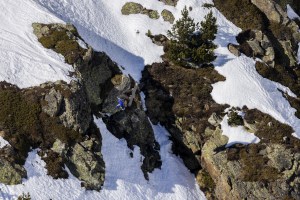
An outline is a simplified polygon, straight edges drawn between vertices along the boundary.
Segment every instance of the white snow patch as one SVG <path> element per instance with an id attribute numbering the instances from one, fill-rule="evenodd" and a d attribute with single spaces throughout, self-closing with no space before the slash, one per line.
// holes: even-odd
<path id="1" fill-rule="evenodd" d="M 299 15 L 295 12 L 289 4 L 287 6 L 287 13 L 288 17 L 292 20 L 298 18 L 296 19 L 300 19 Z"/>
<path id="2" fill-rule="evenodd" d="M 228 137 L 229 138 L 226 147 L 228 147 L 232 145 L 237 143 L 240 144 L 244 144 L 257 143 L 261 140 L 252 133 L 250 133 L 242 126 L 233 127 L 229 125 L 228 124 L 228 117 L 226 114 L 220 124 L 223 132 L 222 131 L 222 135 L 224 135 Z"/>
<path id="3" fill-rule="evenodd" d="M 44 8 L 37 4 L 32 0 L 8 0 L 6 1 L 1 1 L 0 6 L 1 10 L 0 15 L 0 81 L 6 81 L 22 88 L 26 87 L 35 86 L 48 81 L 64 80 L 64 81 L 69 82 L 68 72 L 73 70 L 71 66 L 64 63 L 63 57 L 52 51 L 44 48 L 38 41 L 36 37 L 33 33 L 32 23 L 36 22 L 45 23 L 54 23 L 52 22 L 64 23 L 52 14 L 46 11 Z"/>
<path id="4" fill-rule="evenodd" d="M 6 145 L 10 146 L 9 142 L 5 140 L 1 135 L 0 137 L 0 149 L 6 146 Z"/>

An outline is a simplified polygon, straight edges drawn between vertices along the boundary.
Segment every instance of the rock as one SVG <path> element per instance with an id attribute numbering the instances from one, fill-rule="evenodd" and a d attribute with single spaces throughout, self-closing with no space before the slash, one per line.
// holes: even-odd
<path id="1" fill-rule="evenodd" d="M 291 41 L 280 41 L 281 44 L 284 50 L 284 52 L 288 57 L 290 62 L 290 66 L 295 66 L 297 63 L 297 59 L 295 55 L 294 54 L 292 46 Z"/>
<path id="2" fill-rule="evenodd" d="M 100 190 L 104 182 L 105 173 L 104 163 L 102 158 L 101 149 L 101 145 L 99 141 L 95 138 L 91 138 L 75 145 L 71 151 L 71 156 L 69 157 L 69 161 L 68 166 L 71 172 L 82 181 L 83 186 L 87 189 L 94 190 Z"/>
<path id="3" fill-rule="evenodd" d="M 234 55 L 238 57 L 242 54 L 241 53 L 238 48 L 238 45 L 235 45 L 230 43 L 229 45 L 228 43 L 228 50 Z"/>
<path id="4" fill-rule="evenodd" d="M 22 178 L 26 178 L 27 175 L 25 170 L 24 167 L 14 163 L 9 162 L 6 160 L 2 158 L 0 158 L 0 182 L 8 185 L 12 185 L 21 184 L 22 182 Z"/>
<path id="5" fill-rule="evenodd" d="M 117 112 L 109 117 L 104 118 L 104 122 L 105 122 L 109 131 L 118 138 L 125 138 L 126 141 L 129 148 L 133 149 L 135 145 L 139 146 L 141 153 L 144 157 L 142 166 L 141 167 L 143 172 L 146 179 L 148 179 L 148 172 L 152 172 L 156 168 L 160 168 L 161 164 L 161 159 L 159 153 L 159 144 L 156 142 L 152 128 L 148 120 L 148 118 L 144 111 L 139 109 L 126 108 L 124 111 Z"/>
<path id="6" fill-rule="evenodd" d="M 142 9 L 143 11 L 143 6 L 140 4 L 132 2 L 128 2 L 123 5 L 125 6 L 123 6 L 121 11 L 123 15 L 137 14 L 141 13 Z"/>
<path id="7" fill-rule="evenodd" d="M 47 103 L 47 105 L 42 107 L 43 111 L 48 114 L 48 115 L 52 117 L 57 116 L 61 108 L 62 102 L 63 101 L 63 97 L 60 92 L 55 90 L 55 88 L 51 88 L 49 92 L 45 96 L 45 100 Z"/>
<path id="8" fill-rule="evenodd" d="M 54 142 L 52 147 L 51 150 L 61 155 L 64 154 L 65 148 L 66 150 L 66 145 L 63 143 L 58 139 L 57 138 L 55 142 Z"/>
<path id="9" fill-rule="evenodd" d="M 158 19 L 160 16 L 158 12 L 159 11 L 144 8 L 141 13 L 141 14 L 145 14 L 151 18 L 152 19 Z"/>
<path id="10" fill-rule="evenodd" d="M 160 1 L 166 4 L 166 5 L 175 6 L 176 6 L 176 5 L 178 1 L 179 0 L 158 0 Z"/>
<path id="11" fill-rule="evenodd" d="M 46 87 L 50 88 L 48 92 L 47 91 L 44 98 L 46 102 L 42 106 L 42 110 L 50 116 L 53 117 L 58 117 L 64 125 L 65 127 L 70 128 L 83 134 L 89 127 L 92 120 L 91 109 L 83 87 L 81 84 L 75 81 L 71 81 L 70 85 L 60 82 L 53 83 L 49 83 Z"/>
<path id="12" fill-rule="evenodd" d="M 175 18 L 171 11 L 164 9 L 161 13 L 162 18 L 163 16 L 164 21 L 167 21 L 171 23 L 172 25 L 174 23 L 175 19 Z"/>
<path id="13" fill-rule="evenodd" d="M 116 112 L 120 111 L 120 108 L 117 108 L 118 103 L 117 99 L 118 97 L 123 99 L 126 107 L 130 107 L 132 106 L 128 104 L 132 96 L 133 99 L 131 100 L 132 102 L 136 94 L 132 95 L 132 93 L 136 84 L 134 80 L 130 77 L 123 75 L 116 75 L 112 80 L 112 84 L 113 82 L 114 86 L 109 92 L 103 103 L 101 112 L 111 115 L 116 113 Z M 136 92 L 137 91 L 133 92 L 136 93 Z"/>
<path id="14" fill-rule="evenodd" d="M 223 118 L 221 118 L 215 113 L 214 113 L 209 117 L 208 121 L 210 124 L 216 127 L 221 123 L 222 119 Z"/>
<path id="15" fill-rule="evenodd" d="M 257 57 L 255 56 L 259 57 L 264 55 L 264 51 L 261 47 L 258 41 L 256 40 L 251 40 L 247 41 L 247 42 L 253 51 L 254 55 L 252 56 L 254 56 Z"/>
<path id="16" fill-rule="evenodd" d="M 251 0 L 251 2 L 259 8 L 262 12 L 266 14 L 267 18 L 271 21 L 272 21 L 283 24 L 287 24 L 289 20 L 287 15 L 284 11 L 275 1 L 271 0 Z"/>

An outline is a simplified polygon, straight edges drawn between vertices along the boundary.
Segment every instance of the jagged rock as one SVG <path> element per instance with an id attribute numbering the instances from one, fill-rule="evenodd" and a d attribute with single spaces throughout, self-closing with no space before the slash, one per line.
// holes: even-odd
<path id="1" fill-rule="evenodd" d="M 215 113 L 214 113 L 209 117 L 208 121 L 210 124 L 216 127 L 217 126 L 221 123 L 222 119 L 223 118 L 221 118 Z"/>
<path id="2" fill-rule="evenodd" d="M 295 55 L 294 54 L 292 46 L 291 41 L 280 41 L 281 44 L 284 50 L 284 52 L 288 57 L 290 62 L 290 66 L 295 66 L 297 63 L 297 59 Z"/>
<path id="3" fill-rule="evenodd" d="M 251 0 L 251 2 L 259 8 L 262 12 L 266 14 L 266 15 L 270 21 L 274 21 L 281 24 L 287 24 L 289 20 L 287 15 L 281 7 L 282 6 L 280 6 L 272 0 Z"/>
<path id="4" fill-rule="evenodd" d="M 138 14 L 142 12 L 143 8 L 144 7 L 140 4 L 133 2 L 128 2 L 123 5 L 125 6 L 123 6 L 121 11 L 123 15 Z"/>
<path id="5" fill-rule="evenodd" d="M 69 85 L 60 81 L 55 83 L 50 83 L 46 86 L 43 87 L 50 87 L 49 92 L 46 93 L 44 98 L 46 102 L 42 106 L 42 110 L 50 116 L 53 117 L 58 117 L 64 125 L 65 127 L 70 128 L 83 134 L 88 128 L 92 119 L 91 110 L 86 94 L 82 85 L 75 81 L 71 81 L 70 85 Z"/>
<path id="6" fill-rule="evenodd" d="M 100 190 L 103 184 L 105 175 L 104 174 L 105 170 L 104 167 L 105 165 L 102 158 L 101 151 L 101 145 L 99 141 L 94 138 L 92 138 L 79 143 L 75 144 L 71 151 L 71 156 L 69 157 L 69 161 L 68 166 L 71 172 L 82 181 L 84 187 L 88 189 L 96 190 Z"/>
<path id="7" fill-rule="evenodd" d="M 264 51 L 261 47 L 258 41 L 256 40 L 251 40 L 247 41 L 247 42 L 253 51 L 254 55 L 252 56 L 259 57 L 260 57 L 264 55 Z"/>
<path id="8" fill-rule="evenodd" d="M 117 75 L 112 79 L 112 84 L 113 82 L 114 86 L 109 92 L 106 98 L 103 103 L 101 112 L 111 115 L 121 110 L 119 109 L 121 108 L 117 108 L 117 103 L 118 105 L 117 99 L 118 97 L 123 99 L 125 103 L 125 107 L 126 106 L 130 107 L 132 105 L 129 105 L 130 101 L 132 102 L 135 97 L 136 91 L 134 91 L 135 85 L 137 85 L 134 80 L 130 77 L 123 75 Z M 129 99 L 133 98 L 132 99 L 132 100 Z"/>
<path id="9" fill-rule="evenodd" d="M 235 45 L 230 43 L 229 45 L 228 43 L 228 50 L 234 55 L 238 57 L 242 54 L 241 53 L 238 48 L 238 45 Z"/>
<path id="10" fill-rule="evenodd" d="M 174 23 L 175 19 L 175 18 L 171 11 L 164 9 L 161 13 L 162 18 L 163 16 L 164 21 L 167 21 L 171 23 L 172 25 Z"/>
<path id="11" fill-rule="evenodd" d="M 106 123 L 108 130 L 118 138 L 125 138 L 127 142 L 128 147 L 133 149 L 135 144 L 140 147 L 141 153 L 144 157 L 142 166 L 141 167 L 146 179 L 148 179 L 148 172 L 152 172 L 156 168 L 160 168 L 161 162 L 159 152 L 159 144 L 155 140 L 153 131 L 149 122 L 147 116 L 143 110 L 130 108 L 126 108 L 125 111 L 120 111 L 109 117 L 104 118 L 104 122 Z"/>
<path id="12" fill-rule="evenodd" d="M 59 139 L 55 139 L 57 140 L 53 143 L 53 145 L 51 149 L 52 151 L 57 153 L 61 155 L 65 153 L 64 152 L 66 149 L 66 144 L 62 143 Z"/>
<path id="13" fill-rule="evenodd" d="M 28 175 L 26 175 L 26 170 L 21 166 L 17 164 L 9 162 L 6 160 L 2 158 L 0 158 L 0 182 L 8 185 L 12 185 L 21 184 L 22 182 L 22 178 L 24 178 Z"/>

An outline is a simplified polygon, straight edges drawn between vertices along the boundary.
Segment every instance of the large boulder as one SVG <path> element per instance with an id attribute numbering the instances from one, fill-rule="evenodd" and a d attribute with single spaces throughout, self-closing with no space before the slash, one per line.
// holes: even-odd
<path id="1" fill-rule="evenodd" d="M 88 189 L 95 190 L 100 190 L 104 182 L 105 172 L 105 165 L 102 158 L 101 149 L 101 143 L 95 138 L 91 138 L 79 143 L 78 143 L 71 149 L 70 154 L 67 159 L 69 160 L 68 166 L 73 174 L 81 180 L 84 187 Z"/>
<path id="2" fill-rule="evenodd" d="M 174 23 L 175 19 L 175 18 L 171 11 L 164 9 L 163 11 L 162 9 L 161 16 L 163 17 L 164 21 L 167 21 L 171 23 L 172 25 Z"/>
<path id="3" fill-rule="evenodd" d="M 45 93 L 44 102 L 42 105 L 42 110 L 46 113 L 51 117 L 58 117 L 64 125 L 65 127 L 70 128 L 83 134 L 89 127 L 92 120 L 91 108 L 90 107 L 85 90 L 81 84 L 75 81 L 71 81 L 71 83 L 67 84 L 61 81 L 58 81 L 54 83 L 48 83 L 42 84 L 42 88 L 49 90 Z"/>

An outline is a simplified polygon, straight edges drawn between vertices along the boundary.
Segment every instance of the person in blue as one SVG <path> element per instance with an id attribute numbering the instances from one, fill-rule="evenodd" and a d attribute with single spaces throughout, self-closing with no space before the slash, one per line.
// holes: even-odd
<path id="1" fill-rule="evenodd" d="M 117 97 L 118 101 L 117 109 L 118 108 L 122 108 L 120 109 L 125 110 L 125 106 L 124 102 L 121 98 Z"/>

